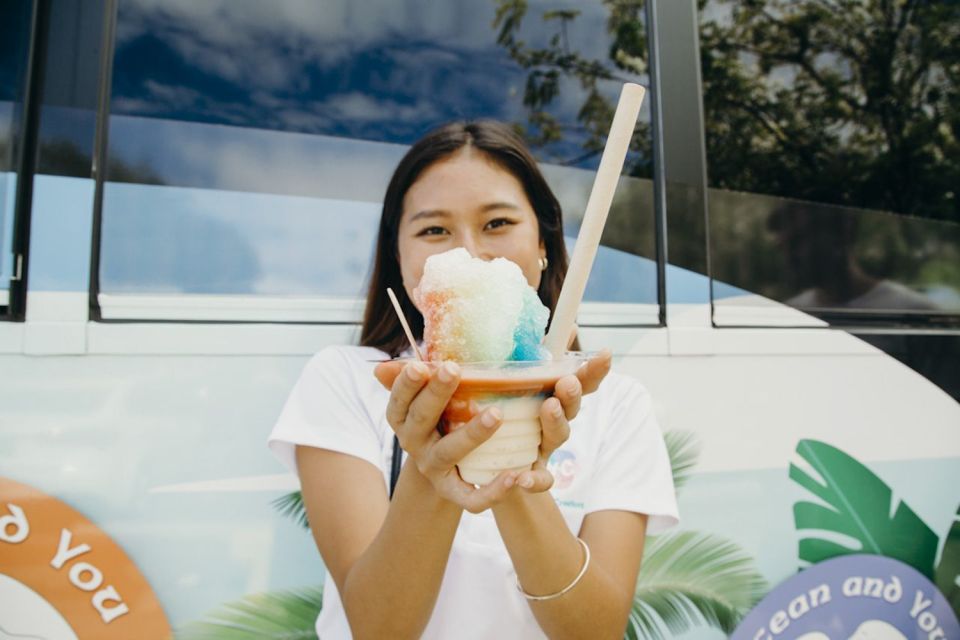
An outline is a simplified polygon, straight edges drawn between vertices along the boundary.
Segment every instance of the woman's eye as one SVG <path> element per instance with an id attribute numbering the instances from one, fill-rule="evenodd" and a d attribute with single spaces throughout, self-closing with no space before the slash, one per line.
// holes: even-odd
<path id="1" fill-rule="evenodd" d="M 420 231 L 416 236 L 424 236 L 441 235 L 447 232 L 445 229 L 437 226 L 428 227 Z"/>
<path id="2" fill-rule="evenodd" d="M 505 218 L 499 218 L 489 221 L 485 227 L 487 229 L 496 229 L 501 227 L 511 225 L 515 223 L 513 221 Z"/>

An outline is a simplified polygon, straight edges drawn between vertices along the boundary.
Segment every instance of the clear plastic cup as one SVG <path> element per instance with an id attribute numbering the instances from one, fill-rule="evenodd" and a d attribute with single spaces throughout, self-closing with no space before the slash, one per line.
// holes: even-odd
<path id="1" fill-rule="evenodd" d="M 440 428 L 443 434 L 459 428 L 490 406 L 498 406 L 503 416 L 503 423 L 491 437 L 461 460 L 457 468 L 464 481 L 477 485 L 488 484 L 503 470 L 523 471 L 531 468 L 537 458 L 541 439 L 540 407 L 546 398 L 553 394 L 555 385 L 560 378 L 574 373 L 587 359 L 581 354 L 569 354 L 562 359 L 551 361 L 527 361 L 476 363 L 461 363 L 461 380 L 442 417 Z"/>

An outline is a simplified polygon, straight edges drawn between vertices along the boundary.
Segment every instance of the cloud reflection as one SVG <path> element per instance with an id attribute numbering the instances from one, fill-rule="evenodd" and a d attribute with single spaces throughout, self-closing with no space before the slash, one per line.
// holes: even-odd
<path id="1" fill-rule="evenodd" d="M 523 123 L 528 115 L 522 99 L 527 75 L 496 42 L 493 1 L 361 0 L 318 3 L 305 0 L 270 3 L 248 0 L 126 0 L 120 5 L 109 136 L 110 164 L 138 170 L 113 176 L 104 203 L 104 288 L 113 291 L 142 290 L 357 296 L 367 269 L 380 202 L 393 169 L 409 144 L 439 123 L 456 119 L 490 118 Z M 546 9 L 576 9 L 581 13 L 569 30 L 569 44 L 590 59 L 607 55 L 607 9 L 601 2 L 532 2 L 521 34 L 532 46 L 547 47 L 557 27 L 541 18 Z M 577 117 L 585 92 L 578 82 L 568 79 L 550 112 L 568 127 L 564 140 L 549 150 L 558 157 L 581 157 Z M 546 171 L 573 223 L 584 207 L 594 172 L 548 166 Z M 634 256 L 610 254 L 611 277 L 591 284 L 591 289 L 608 285 L 602 299 L 654 297 L 645 284 L 641 292 L 612 284 L 629 273 Z M 175 222 L 204 237 L 211 254 L 167 247 L 150 238 L 176 237 Z M 246 275 L 225 285 L 217 273 L 228 267 Z M 213 253 L 233 251 L 245 268 Z M 176 268 L 175 261 L 191 263 L 189 269 Z M 157 182 L 164 186 L 148 187 L 134 182 Z"/>
<path id="2" fill-rule="evenodd" d="M 375 0 L 327 2 L 291 1 L 269 3 L 247 0 L 219 0 L 197 3 L 187 0 L 127 0 L 119 9 L 112 110 L 116 114 L 149 116 L 411 143 L 427 129 L 445 120 L 484 117 L 520 122 L 526 117 L 522 99 L 526 75 L 497 43 L 493 23 L 495 3 L 462 0 L 451 2 Z M 546 46 L 556 27 L 540 18 L 546 9 L 575 8 L 581 13 L 569 30 L 570 45 L 587 58 L 603 58 L 610 41 L 606 34 L 607 9 L 600 3 L 564 2 L 549 4 L 532 2 L 522 35 L 531 45 Z M 571 82 L 552 109 L 562 122 L 576 123 L 584 89 Z"/>

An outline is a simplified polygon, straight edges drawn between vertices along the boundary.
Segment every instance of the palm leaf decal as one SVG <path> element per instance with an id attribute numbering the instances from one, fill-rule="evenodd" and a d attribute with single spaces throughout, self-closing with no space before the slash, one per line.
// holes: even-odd
<path id="1" fill-rule="evenodd" d="M 960 617 L 960 508 L 959 506 L 951 527 L 945 538 L 941 557 L 935 572 L 935 582 L 942 593 L 950 604 L 954 612 Z"/>
<path id="2" fill-rule="evenodd" d="M 838 449 L 819 441 L 801 439 L 796 450 L 823 479 L 823 484 L 792 463 L 788 474 L 790 478 L 826 504 L 800 501 L 794 505 L 794 515 L 797 532 L 807 532 L 798 545 L 800 561 L 813 564 L 840 555 L 859 553 L 882 555 L 901 560 L 932 579 L 938 537 L 902 500 L 893 512 L 894 500 L 891 489 L 867 467 Z M 846 537 L 838 542 L 835 533 Z M 818 532 L 829 532 L 828 537 Z"/>
<path id="3" fill-rule="evenodd" d="M 699 454 L 699 445 L 693 432 L 680 430 L 672 430 L 664 433 L 664 439 L 671 465 L 675 489 L 679 489 L 686 484 L 691 472 L 697 461 Z"/>
<path id="4" fill-rule="evenodd" d="M 699 455 L 699 445 L 693 432 L 678 430 L 672 430 L 664 433 L 664 438 L 671 464 L 674 485 L 677 490 L 686 483 Z M 283 515 L 291 518 L 299 525 L 305 529 L 310 528 L 303 502 L 302 493 L 298 490 L 282 496 L 272 501 L 272 505 Z"/>
<path id="5" fill-rule="evenodd" d="M 175 634 L 178 640 L 316 640 L 315 622 L 321 607 L 322 587 L 317 586 L 291 591 L 283 591 L 247 596 L 235 602 L 224 604 L 199 621 L 190 623 Z"/>
<path id="6" fill-rule="evenodd" d="M 766 591 L 765 581 L 753 567 L 753 560 L 736 545 L 716 536 L 689 531 L 649 538 L 625 637 L 635 639 L 665 640 L 704 622 L 729 633 Z M 321 589 L 313 588 L 297 592 L 283 592 L 253 596 L 223 606 L 199 622 L 190 623 L 178 636 L 181 640 L 231 640 L 315 638 L 313 624 L 321 605 Z M 699 452 L 695 435 L 684 431 L 671 431 L 664 434 L 676 487 L 681 487 L 689 478 Z M 273 501 L 279 512 L 306 528 L 308 524 L 301 492 L 296 490 Z"/>
<path id="7" fill-rule="evenodd" d="M 753 560 L 736 545 L 718 536 L 690 531 L 683 531 L 649 538 L 644 557 L 626 633 L 627 638 L 635 639 L 666 640 L 702 622 L 718 628 L 729 635 L 739 621 L 762 596 L 766 589 L 765 581 L 753 566 Z"/>
<path id="8" fill-rule="evenodd" d="M 303 528 L 308 529 L 309 525 L 304 505 L 301 491 L 299 490 L 286 494 L 270 502 L 282 515 L 290 517 L 299 525 Z"/>

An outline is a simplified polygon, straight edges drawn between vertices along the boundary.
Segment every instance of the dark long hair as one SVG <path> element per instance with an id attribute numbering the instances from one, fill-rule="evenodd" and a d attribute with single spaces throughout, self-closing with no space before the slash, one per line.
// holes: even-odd
<path id="1" fill-rule="evenodd" d="M 540 299 L 552 312 L 556 304 L 568 264 L 568 258 L 563 240 L 561 208 L 521 137 L 505 124 L 493 121 L 453 122 L 434 130 L 414 144 L 399 163 L 389 183 L 384 200 L 360 341 L 361 345 L 375 347 L 395 357 L 408 348 L 407 340 L 386 293 L 387 286 L 392 288 L 417 340 L 422 339 L 423 319 L 404 289 L 398 257 L 398 230 L 403 210 L 403 200 L 408 190 L 427 168 L 468 146 L 483 153 L 491 161 L 517 178 L 522 185 L 537 217 L 540 237 L 544 244 L 548 265 L 542 276 L 538 291 Z"/>

